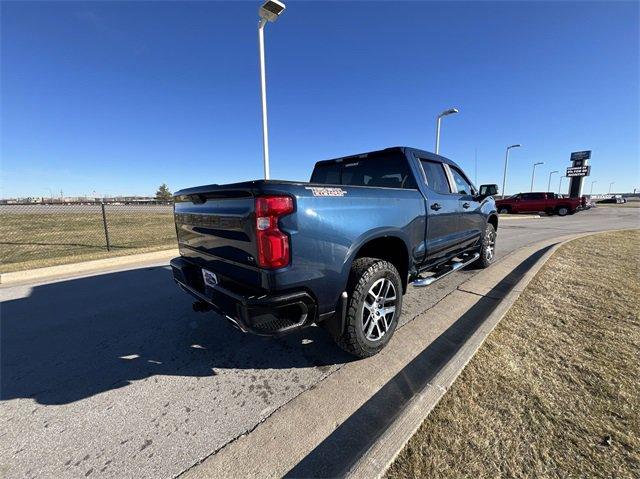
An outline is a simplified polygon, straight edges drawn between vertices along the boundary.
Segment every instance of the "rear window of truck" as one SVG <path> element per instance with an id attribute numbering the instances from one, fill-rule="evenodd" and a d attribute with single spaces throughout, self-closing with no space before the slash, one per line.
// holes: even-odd
<path id="1" fill-rule="evenodd" d="M 318 164 L 314 169 L 311 179 L 311 183 L 359 186 L 417 189 L 415 181 L 404 156 L 377 156 L 373 157 L 348 159 Z"/>

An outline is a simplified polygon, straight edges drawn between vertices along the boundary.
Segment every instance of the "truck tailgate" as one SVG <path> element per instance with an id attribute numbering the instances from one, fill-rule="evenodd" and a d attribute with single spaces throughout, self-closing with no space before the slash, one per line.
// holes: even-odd
<path id="1" fill-rule="evenodd" d="M 255 218 L 255 198 L 250 190 L 217 190 L 201 191 L 191 194 L 183 194 L 176 197 L 175 210 L 176 231 L 181 255 L 198 265 L 214 272 L 221 278 L 221 282 L 236 282 L 245 286 L 261 287 L 261 275 L 256 263 Z"/>

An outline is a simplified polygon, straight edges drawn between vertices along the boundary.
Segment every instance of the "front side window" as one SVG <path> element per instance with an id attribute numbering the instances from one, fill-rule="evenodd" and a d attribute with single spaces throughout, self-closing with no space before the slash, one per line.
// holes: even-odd
<path id="1" fill-rule="evenodd" d="M 450 167 L 454 181 L 457 191 L 457 193 L 462 194 L 472 194 L 473 190 L 471 185 L 457 168 L 451 166 Z"/>
<path id="2" fill-rule="evenodd" d="M 426 160 L 420 160 L 425 174 L 428 186 L 433 190 L 439 193 L 446 194 L 450 193 L 450 189 L 444 168 L 442 163 Z"/>

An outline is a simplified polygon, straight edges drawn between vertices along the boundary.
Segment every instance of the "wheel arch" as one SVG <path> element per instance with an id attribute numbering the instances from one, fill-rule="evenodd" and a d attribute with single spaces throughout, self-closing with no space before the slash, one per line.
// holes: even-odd
<path id="1" fill-rule="evenodd" d="M 487 221 L 487 223 L 493 225 L 493 226 L 496 232 L 498 229 L 498 221 L 499 223 L 498 215 L 495 213 L 491 213 L 488 218 Z"/>
<path id="2" fill-rule="evenodd" d="M 395 234 L 383 234 L 368 238 L 360 243 L 351 253 L 347 266 L 349 271 L 354 260 L 363 257 L 373 257 L 388 261 L 396 267 L 401 278 L 402 283 L 403 293 L 406 292 L 410 262 L 409 250 L 406 240 L 399 235 Z"/>

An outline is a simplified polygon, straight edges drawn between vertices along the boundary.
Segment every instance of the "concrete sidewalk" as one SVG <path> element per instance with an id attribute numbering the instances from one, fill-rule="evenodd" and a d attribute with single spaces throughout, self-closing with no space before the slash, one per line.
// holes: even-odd
<path id="1" fill-rule="evenodd" d="M 182 474 L 185 478 L 238 477 L 376 477 L 382 475 L 406 442 L 437 403 L 544 262 L 562 242 L 582 236 L 578 234 L 549 240 L 518 250 L 462 284 L 432 308 L 398 330 L 388 347 L 375 357 L 346 364 L 340 369 L 275 412 L 253 430 L 205 458 Z"/>
<path id="2" fill-rule="evenodd" d="M 165 250 L 147 253 L 95 260 L 28 270 L 4 273 L 0 273 L 0 285 L 14 285 L 24 283 L 66 278 L 87 274 L 97 274 L 125 267 L 134 267 L 138 265 L 142 266 L 149 263 L 154 263 L 166 261 L 179 255 L 177 247 L 176 249 Z"/>

